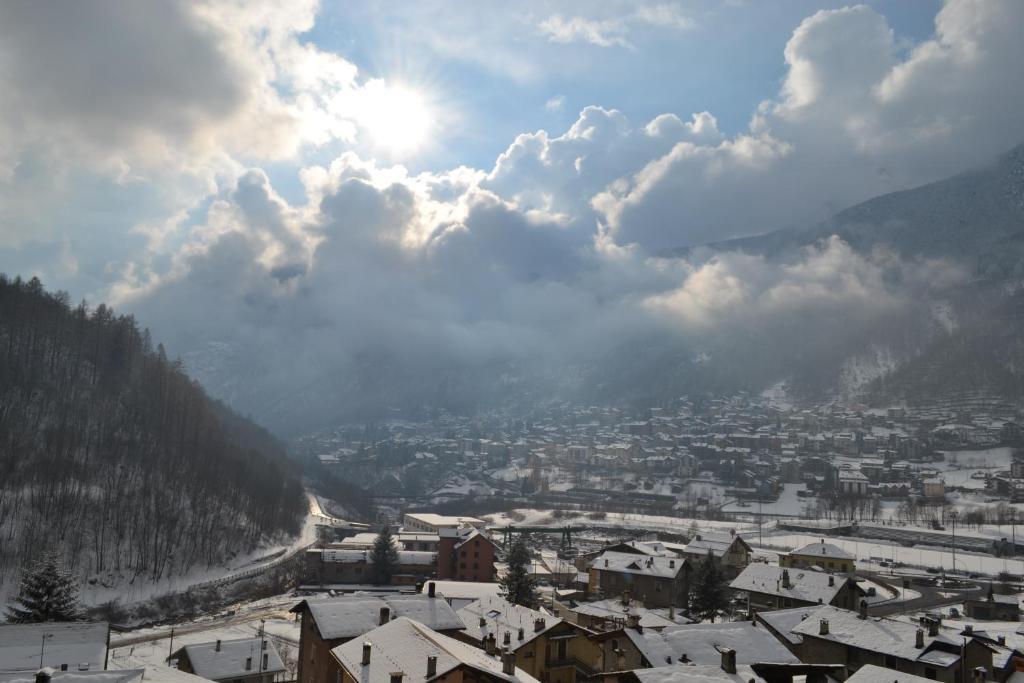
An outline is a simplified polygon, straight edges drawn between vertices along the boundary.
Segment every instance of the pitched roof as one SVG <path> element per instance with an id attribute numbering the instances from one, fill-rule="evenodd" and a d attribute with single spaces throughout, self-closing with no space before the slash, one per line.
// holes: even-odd
<path id="1" fill-rule="evenodd" d="M 785 597 L 814 604 L 829 604 L 848 582 L 849 578 L 810 570 L 790 569 L 758 563 L 754 563 L 747 566 L 730 584 L 731 589 Z M 790 579 L 790 587 L 783 586 L 783 572 L 787 572 Z"/>
<path id="2" fill-rule="evenodd" d="M 822 542 L 808 544 L 791 552 L 790 555 L 803 555 L 823 558 L 828 559 L 854 560 L 855 556 L 849 553 L 836 545 Z"/>
<path id="3" fill-rule="evenodd" d="M 536 679 L 517 668 L 514 675 L 504 675 L 500 659 L 479 649 L 433 631 L 417 621 L 401 617 L 367 633 L 364 638 L 349 641 L 332 649 L 332 654 L 346 671 L 362 683 L 390 683 L 391 673 L 400 672 L 404 674 L 403 678 L 413 682 L 434 680 L 463 665 L 509 682 L 538 683 Z M 362 650 L 364 641 L 371 644 L 370 664 L 362 666 Z M 426 677 L 428 656 L 436 656 L 436 676 Z"/>
<path id="4" fill-rule="evenodd" d="M 636 670 L 631 673 L 638 679 L 639 683 L 723 683 L 727 682 L 740 683 L 765 683 L 765 679 L 761 678 L 749 665 L 736 665 L 737 673 L 733 674 L 726 673 L 719 665 L 682 665 L 678 666 Z"/>
<path id="5" fill-rule="evenodd" d="M 797 645 L 803 642 L 803 636 L 791 631 L 802 622 L 814 616 L 820 608 L 816 606 L 802 606 L 795 608 L 757 612 L 756 618 L 774 630 L 776 634 L 792 644 Z"/>
<path id="6" fill-rule="evenodd" d="M 39 624 L 0 624 L 0 671 L 37 671 L 40 663 L 40 646 L 45 635 L 46 638 L 43 665 L 58 669 L 65 663 L 69 669 L 78 670 L 80 665 L 87 663 L 90 669 L 103 669 L 105 665 L 109 625 L 104 622 L 80 622 L 60 623 L 51 622 Z"/>
<path id="7" fill-rule="evenodd" d="M 591 563 L 591 567 L 603 571 L 608 571 L 665 578 L 675 578 L 683 568 L 685 560 L 681 558 L 637 555 L 633 553 L 625 553 L 610 551 L 606 551 L 599 556 Z"/>
<path id="8" fill-rule="evenodd" d="M 628 616 L 635 615 L 640 617 L 639 625 L 645 629 L 661 629 L 675 624 L 692 622 L 678 611 L 675 616 L 676 621 L 668 620 L 667 615 L 667 610 L 656 611 L 645 607 L 638 602 L 632 602 L 627 606 L 622 604 L 622 600 L 618 598 L 581 603 L 571 609 L 571 611 L 581 615 L 606 619 L 614 619 L 624 624 Z"/>
<path id="9" fill-rule="evenodd" d="M 504 647 L 505 633 L 509 634 L 510 646 L 514 651 L 563 622 L 561 619 L 545 613 L 512 603 L 499 596 L 487 596 L 460 609 L 457 614 L 465 626 L 464 634 L 480 642 L 487 636 L 494 634 L 498 647 Z M 538 631 L 537 624 L 542 619 L 543 623 Z M 521 628 L 523 637 L 518 637 Z"/>
<path id="10" fill-rule="evenodd" d="M 697 555 L 706 556 L 710 549 L 713 556 L 720 557 L 732 547 L 737 541 L 745 546 L 747 545 L 739 535 L 722 533 L 708 533 L 702 532 L 694 537 L 685 547 L 684 552 L 689 555 Z"/>
<path id="11" fill-rule="evenodd" d="M 70 669 L 67 671 L 51 670 L 51 680 L 55 683 L 140 683 L 146 671 L 142 669 L 124 670 L 102 670 L 78 671 Z M 14 673 L 0 673 L 0 683 L 35 683 L 35 672 L 22 671 Z M 197 683 L 201 683 L 201 679 L 195 678 Z"/>
<path id="12" fill-rule="evenodd" d="M 292 612 L 302 611 L 303 606 L 308 608 L 322 637 L 327 640 L 357 637 L 379 626 L 381 608 L 388 607 L 392 618 L 403 617 L 412 618 L 436 630 L 454 630 L 463 628 L 462 622 L 448 603 L 443 599 L 421 595 L 360 596 L 356 595 L 337 598 L 306 600 L 292 608 Z"/>
<path id="13" fill-rule="evenodd" d="M 199 677 L 215 681 L 231 678 L 238 678 L 255 674 L 259 672 L 277 673 L 286 670 L 271 639 L 255 637 L 220 641 L 220 649 L 217 648 L 218 641 L 187 645 L 179 649 L 170 659 L 184 651 L 194 673 Z M 267 664 L 263 666 L 263 655 L 266 655 Z"/>
<path id="14" fill-rule="evenodd" d="M 928 683 L 930 679 L 870 664 L 865 664 L 858 669 L 856 673 L 846 679 L 848 683 Z"/>
<path id="15" fill-rule="evenodd" d="M 706 624 L 673 625 L 661 631 L 626 629 L 626 634 L 653 667 L 660 667 L 678 665 L 682 656 L 686 655 L 686 660 L 695 664 L 717 665 L 721 663 L 721 649 L 728 648 L 735 650 L 737 663 L 749 664 L 764 663 L 794 663 L 800 661 L 767 630 L 744 621 Z"/>
<path id="16" fill-rule="evenodd" d="M 807 637 L 819 638 L 865 650 L 877 652 L 909 660 L 917 660 L 927 655 L 926 661 L 933 661 L 941 666 L 949 666 L 947 661 L 934 661 L 936 656 L 929 654 L 929 650 L 935 643 L 950 645 L 959 648 L 962 638 L 956 629 L 940 628 L 938 636 L 930 636 L 926 630 L 923 636 L 924 647 L 916 648 L 916 635 L 919 628 L 916 624 L 878 617 L 859 618 L 856 612 L 830 607 L 823 607 L 791 630 L 795 633 Z M 827 619 L 829 634 L 820 635 L 820 619 Z"/>

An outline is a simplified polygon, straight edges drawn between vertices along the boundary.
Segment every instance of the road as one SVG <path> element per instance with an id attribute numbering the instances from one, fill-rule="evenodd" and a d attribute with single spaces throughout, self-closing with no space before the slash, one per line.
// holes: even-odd
<path id="1" fill-rule="evenodd" d="M 274 605 L 246 611 L 242 613 L 229 616 L 219 617 L 206 621 L 173 627 L 175 637 L 183 635 L 221 629 L 225 627 L 239 625 L 281 615 L 285 608 L 281 605 Z M 171 638 L 171 626 L 165 629 L 155 630 L 139 635 L 129 635 L 123 638 L 111 639 L 110 648 L 115 649 Z M 295 599 L 288 604 L 298 603 L 299 599 Z M 278 636 L 271 636 L 268 633 L 268 637 L 281 638 Z"/>
<path id="2" fill-rule="evenodd" d="M 926 611 L 962 603 L 966 599 L 982 595 L 986 589 L 976 584 L 972 588 L 960 590 L 930 586 L 911 584 L 913 590 L 921 594 L 917 597 L 907 600 L 893 600 L 875 604 L 869 607 L 870 614 L 874 616 L 886 616 L 906 612 Z M 902 580 L 907 577 L 875 572 L 857 571 L 857 575 L 876 581 L 882 581 L 894 585 L 901 585 Z"/>

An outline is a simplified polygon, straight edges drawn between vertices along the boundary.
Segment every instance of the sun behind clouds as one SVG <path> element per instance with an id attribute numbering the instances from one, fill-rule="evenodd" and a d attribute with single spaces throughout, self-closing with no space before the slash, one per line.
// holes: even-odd
<path id="1" fill-rule="evenodd" d="M 399 84 L 388 84 L 380 79 L 367 82 L 354 103 L 354 119 L 368 133 L 373 145 L 396 155 L 404 155 L 414 153 L 426 144 L 435 126 L 435 116 L 423 93 L 413 88 Z"/>

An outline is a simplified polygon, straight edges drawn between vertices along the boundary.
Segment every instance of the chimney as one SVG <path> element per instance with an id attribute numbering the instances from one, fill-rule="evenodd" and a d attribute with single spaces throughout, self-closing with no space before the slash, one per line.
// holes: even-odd
<path id="1" fill-rule="evenodd" d="M 964 627 L 963 634 L 966 635 L 973 635 L 973 625 L 971 624 L 966 624 Z"/>
<path id="2" fill-rule="evenodd" d="M 402 683 L 404 677 L 404 673 L 400 671 L 396 672 L 390 672 L 390 683 Z"/>
<path id="3" fill-rule="evenodd" d="M 265 671 L 269 669 L 269 654 L 265 652 L 262 656 L 262 666 L 261 671 Z"/>
<path id="4" fill-rule="evenodd" d="M 675 567 L 675 561 L 674 559 L 670 559 L 669 562 L 669 567 L 670 569 L 674 569 Z"/>
<path id="5" fill-rule="evenodd" d="M 835 584 L 835 578 L 833 575 L 829 575 L 828 579 L 828 583 L 829 587 L 833 587 Z"/>
<path id="6" fill-rule="evenodd" d="M 427 663 L 426 678 L 432 678 L 436 676 L 437 672 L 437 655 L 428 655 L 427 659 Z"/>
<path id="7" fill-rule="evenodd" d="M 609 566 L 609 561 L 606 557 L 604 560 L 604 566 L 607 567 Z"/>
<path id="8" fill-rule="evenodd" d="M 524 641 L 525 634 L 524 630 L 521 626 L 518 630 L 518 640 L 522 641 L 523 639 Z"/>
<path id="9" fill-rule="evenodd" d="M 486 626 L 487 624 L 486 618 L 484 616 L 480 616 L 478 623 L 481 628 Z"/>
<path id="10" fill-rule="evenodd" d="M 51 669 L 47 667 L 40 670 L 36 672 L 35 677 L 35 683 L 50 683 L 51 679 Z"/>
<path id="11" fill-rule="evenodd" d="M 640 624 L 640 616 L 636 614 L 628 614 L 627 617 L 627 628 L 633 629 L 638 631 L 641 629 Z"/>
<path id="12" fill-rule="evenodd" d="M 669 620 L 674 622 L 675 620 L 675 609 L 674 605 L 670 605 L 669 607 L 669 611 L 668 616 Z"/>
<path id="13" fill-rule="evenodd" d="M 215 643 L 215 652 L 220 652 L 221 650 L 221 640 L 217 639 Z"/>
<path id="14" fill-rule="evenodd" d="M 510 645 L 511 641 L 511 634 L 508 630 L 504 633 L 503 640 L 503 645 L 508 646 Z"/>
<path id="15" fill-rule="evenodd" d="M 380 608 L 379 615 L 379 625 L 383 626 L 387 624 L 390 620 L 390 607 L 385 606 Z"/>
<path id="16" fill-rule="evenodd" d="M 537 632 L 544 630 L 546 623 L 545 618 L 541 617 L 534 620 L 534 631 Z"/>
<path id="17" fill-rule="evenodd" d="M 1004 635 L 1000 635 L 997 637 L 997 641 L 1000 646 L 1006 646 L 1006 636 Z"/>
<path id="18" fill-rule="evenodd" d="M 783 569 L 782 574 L 782 587 L 788 589 L 792 587 L 790 580 L 790 576 L 788 570 L 789 569 Z"/>
<path id="19" fill-rule="evenodd" d="M 821 619 L 819 623 L 819 635 L 825 636 L 829 634 L 829 623 L 827 619 Z"/>
<path id="20" fill-rule="evenodd" d="M 362 645 L 362 653 L 361 666 L 367 666 L 370 664 L 371 658 L 372 643 L 369 641 L 364 641 Z"/>
<path id="21" fill-rule="evenodd" d="M 939 621 L 935 619 L 928 619 L 928 634 L 930 637 L 934 637 L 938 635 L 939 627 Z"/>
<path id="22" fill-rule="evenodd" d="M 252 657 L 247 657 L 245 661 L 245 670 L 249 672 L 252 668 Z"/>
<path id="23" fill-rule="evenodd" d="M 728 674 L 736 674 L 736 651 L 730 648 L 720 648 L 721 660 L 721 667 L 724 672 Z"/>
<path id="24" fill-rule="evenodd" d="M 496 639 L 493 633 L 484 638 L 485 651 L 489 655 L 494 655 L 496 651 Z"/>
<path id="25" fill-rule="evenodd" d="M 861 619 L 867 619 L 868 615 L 868 605 L 866 600 L 862 599 L 859 605 L 859 612 L 858 617 Z"/>
<path id="26" fill-rule="evenodd" d="M 502 655 L 502 670 L 504 674 L 511 676 L 515 674 L 515 656 L 507 649 Z"/>
<path id="27" fill-rule="evenodd" d="M 702 541 L 702 537 L 700 533 L 695 536 L 695 540 L 698 541 Z"/>
<path id="28" fill-rule="evenodd" d="M 432 581 L 428 583 L 428 598 L 436 598 L 436 583 Z"/>
<path id="29" fill-rule="evenodd" d="M 264 639 L 264 640 L 261 641 L 261 648 L 262 650 L 266 650 L 267 649 L 268 641 Z"/>
<path id="30" fill-rule="evenodd" d="M 916 630 L 915 648 L 919 649 L 923 649 L 924 645 L 924 631 L 920 628 Z"/>

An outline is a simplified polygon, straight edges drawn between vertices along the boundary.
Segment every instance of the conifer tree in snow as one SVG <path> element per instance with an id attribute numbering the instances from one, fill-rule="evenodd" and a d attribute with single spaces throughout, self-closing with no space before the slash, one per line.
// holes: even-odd
<path id="1" fill-rule="evenodd" d="M 392 576 L 397 570 L 399 562 L 398 554 L 389 527 L 385 524 L 375 540 L 370 556 L 371 574 L 374 584 L 390 584 Z"/>
<path id="2" fill-rule="evenodd" d="M 537 605 L 537 598 L 535 582 L 530 570 L 531 558 L 525 537 L 520 535 L 509 550 L 507 561 L 508 571 L 499 581 L 500 590 L 505 599 L 512 603 L 532 608 Z"/>
<path id="3" fill-rule="evenodd" d="M 78 587 L 76 582 L 65 570 L 56 553 L 48 551 L 23 574 L 18 595 L 8 609 L 7 618 L 12 623 L 33 623 L 55 621 L 75 621 L 78 617 Z"/>
<path id="4" fill-rule="evenodd" d="M 717 561 L 709 549 L 707 557 L 699 565 L 694 580 L 690 595 L 690 616 L 702 621 L 709 620 L 713 622 L 716 615 L 727 607 L 726 587 L 724 575 Z"/>

